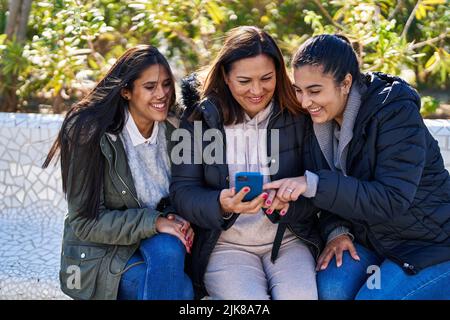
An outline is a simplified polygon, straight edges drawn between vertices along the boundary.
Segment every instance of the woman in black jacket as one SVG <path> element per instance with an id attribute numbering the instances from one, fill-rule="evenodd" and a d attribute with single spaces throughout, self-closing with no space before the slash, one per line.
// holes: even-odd
<path id="1" fill-rule="evenodd" d="M 300 110 L 279 49 L 273 39 L 265 32 L 255 27 L 238 27 L 228 33 L 223 47 L 212 64 L 201 90 L 201 102 L 196 102 L 200 97 L 185 84 L 183 90 L 186 109 L 180 127 L 186 130 L 191 150 L 184 148 L 179 162 L 175 159 L 176 145 L 171 156 L 176 164 L 172 166 L 171 196 L 177 209 L 193 224 L 196 236 L 192 251 L 192 277 L 198 296 L 208 294 L 214 299 L 317 299 L 317 290 L 315 280 L 315 261 L 320 249 L 320 237 L 316 228 L 317 216 L 309 200 L 301 199 L 288 205 L 273 198 L 276 192 L 262 193 L 250 201 L 241 201 L 250 188 L 244 188 L 240 191 L 235 190 L 235 173 L 242 171 L 262 172 L 266 181 L 303 174 L 301 161 L 304 126 L 306 115 L 297 112 Z M 262 208 L 271 206 L 266 212 Z"/>
<path id="2" fill-rule="evenodd" d="M 293 59 L 295 87 L 298 100 L 309 113 L 313 123 L 310 132 L 306 134 L 305 165 L 308 170 L 304 176 L 268 183 L 265 188 L 278 188 L 277 197 L 285 201 L 295 201 L 301 195 L 311 198 L 314 204 L 322 210 L 320 216 L 323 234 L 329 240 L 317 264 L 319 299 L 450 299 L 450 177 L 444 166 L 438 145 L 427 129 L 420 115 L 420 99 L 415 90 L 399 78 L 380 73 L 361 74 L 355 53 L 346 37 L 331 35 L 320 35 L 309 40 L 299 48 Z M 336 228 L 341 229 L 341 235 L 336 237 L 331 234 Z M 342 230 L 348 230 L 347 236 L 342 234 Z M 368 278 L 368 273 L 376 272 Z"/>

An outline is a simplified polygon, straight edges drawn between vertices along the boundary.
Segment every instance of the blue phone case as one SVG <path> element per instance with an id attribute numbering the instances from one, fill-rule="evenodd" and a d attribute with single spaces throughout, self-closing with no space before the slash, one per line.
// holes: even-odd
<path id="1" fill-rule="evenodd" d="M 243 201 L 250 201 L 261 194 L 263 190 L 263 177 L 261 173 L 257 172 L 237 172 L 235 175 L 235 183 L 236 193 L 238 193 L 242 188 L 246 187 L 250 187 L 250 192 L 245 195 Z"/>

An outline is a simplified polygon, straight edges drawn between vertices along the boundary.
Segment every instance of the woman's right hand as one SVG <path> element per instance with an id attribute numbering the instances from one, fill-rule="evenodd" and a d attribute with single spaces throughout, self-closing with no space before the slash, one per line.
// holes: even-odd
<path id="1" fill-rule="evenodd" d="M 306 178 L 305 176 L 296 177 L 286 178 L 274 181 L 264 184 L 263 188 L 264 190 L 273 189 L 278 190 L 276 195 L 280 200 L 284 202 L 295 201 L 299 198 L 299 196 L 306 192 L 307 187 Z"/>
<path id="2" fill-rule="evenodd" d="M 263 192 L 257 197 L 250 201 L 243 202 L 242 200 L 249 191 L 250 193 L 250 187 L 246 187 L 241 189 L 237 194 L 235 188 L 227 189 L 223 189 L 220 194 L 219 200 L 223 211 L 227 213 L 229 212 L 238 213 L 256 213 L 263 207 L 264 203 L 268 196 L 268 192 Z"/>
<path id="3" fill-rule="evenodd" d="M 344 251 L 348 250 L 351 257 L 355 260 L 360 261 L 360 257 L 359 257 L 355 247 L 351 238 L 346 234 L 344 234 L 339 236 L 327 243 L 323 251 L 318 259 L 316 267 L 316 271 L 321 271 L 327 268 L 329 263 L 333 257 L 336 257 L 336 266 L 339 268 L 342 264 Z"/>
<path id="4" fill-rule="evenodd" d="M 182 242 L 185 247 L 187 252 L 191 254 L 191 250 L 194 236 L 194 232 L 188 221 L 175 214 L 168 214 L 167 217 L 158 217 L 156 221 L 156 230 L 160 233 L 165 233 L 170 234 L 178 238 Z"/>

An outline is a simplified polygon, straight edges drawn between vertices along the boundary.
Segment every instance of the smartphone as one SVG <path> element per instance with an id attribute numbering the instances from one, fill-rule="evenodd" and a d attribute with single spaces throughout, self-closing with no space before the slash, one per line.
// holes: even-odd
<path id="1" fill-rule="evenodd" d="M 246 187 L 250 187 L 250 192 L 245 195 L 242 201 L 250 201 L 261 194 L 263 191 L 263 175 L 259 172 L 237 172 L 235 175 L 235 185 L 236 193 L 238 193 L 242 188 Z"/>

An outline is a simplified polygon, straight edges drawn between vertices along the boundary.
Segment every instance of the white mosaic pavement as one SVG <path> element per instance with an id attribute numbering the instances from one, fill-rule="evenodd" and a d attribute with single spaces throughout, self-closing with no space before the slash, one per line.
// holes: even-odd
<path id="1" fill-rule="evenodd" d="M 63 221 L 66 210 L 66 204 L 61 189 L 61 178 L 59 166 L 51 166 L 45 170 L 40 167 L 62 122 L 62 117 L 54 115 L 18 114 L 0 113 L 0 299 L 69 299 L 60 291 L 58 277 Z M 450 169 L 450 120 L 426 120 L 426 124 L 439 143 L 447 169 Z"/>
<path id="2" fill-rule="evenodd" d="M 65 299 L 69 298 L 60 291 L 58 277 L 63 220 L 67 205 L 61 192 L 61 176 L 59 166 L 51 166 L 45 170 L 40 167 L 63 119 L 59 116 L 53 116 L 0 113 L 0 295 L 0 299 Z"/>

